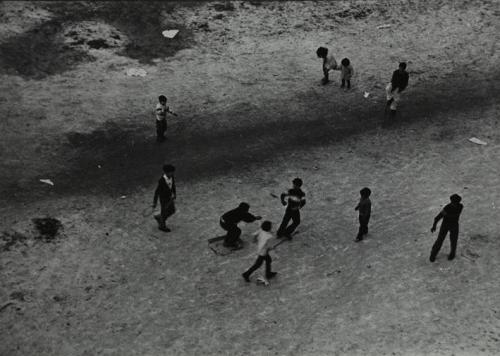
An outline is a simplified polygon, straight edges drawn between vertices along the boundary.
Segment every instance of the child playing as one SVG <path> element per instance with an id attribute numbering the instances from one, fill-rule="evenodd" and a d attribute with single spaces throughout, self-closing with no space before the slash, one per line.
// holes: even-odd
<path id="1" fill-rule="evenodd" d="M 463 208 L 461 201 L 462 198 L 456 194 L 450 195 L 450 203 L 444 207 L 442 211 L 435 217 L 431 232 L 435 232 L 437 223 L 442 219 L 443 219 L 438 236 L 432 248 L 430 258 L 430 262 L 434 262 L 445 238 L 448 232 L 450 233 L 450 253 L 448 256 L 448 260 L 453 260 L 455 257 L 459 231 L 459 218 Z"/>
<path id="2" fill-rule="evenodd" d="M 170 109 L 167 105 L 167 98 L 163 95 L 159 95 L 159 102 L 156 106 L 155 113 L 156 111 L 156 124 L 157 138 L 157 142 L 163 142 L 165 139 L 165 133 L 167 129 L 167 122 L 166 118 L 167 112 L 177 117 L 177 114 L 170 110 Z"/>
<path id="3" fill-rule="evenodd" d="M 220 220 L 220 225 L 227 233 L 224 239 L 224 246 L 237 249 L 242 247 L 242 242 L 240 238 L 241 233 L 242 233 L 241 229 L 237 226 L 239 222 L 243 221 L 249 223 L 256 221 L 261 219 L 261 216 L 256 216 L 250 213 L 249 214 L 250 205 L 245 202 L 241 202 L 238 207 L 227 212 L 223 214 Z"/>
<path id="4" fill-rule="evenodd" d="M 408 86 L 409 76 L 408 72 L 406 70 L 407 64 L 404 62 L 400 62 L 398 69 L 394 71 L 392 76 L 391 81 L 386 87 L 386 95 L 387 99 L 386 106 L 386 111 L 390 108 L 390 116 L 395 117 L 398 104 L 401 98 L 401 94 L 406 88 Z"/>
<path id="5" fill-rule="evenodd" d="M 332 70 L 336 70 L 338 66 L 333 54 L 328 54 L 329 50 L 327 48 L 323 47 L 319 47 L 316 52 L 318 57 L 323 59 L 323 63 L 322 66 L 324 77 L 322 80 L 322 84 L 327 84 L 329 81 L 329 71 Z"/>
<path id="6" fill-rule="evenodd" d="M 269 221 L 265 221 L 261 224 L 261 228 L 254 235 L 254 242 L 257 242 L 257 251 L 258 255 L 257 259 L 253 265 L 245 272 L 242 275 L 246 282 L 250 282 L 249 278 L 251 274 L 261 266 L 264 260 L 266 264 L 265 268 L 266 270 L 265 274 L 267 279 L 271 279 L 277 275 L 277 272 L 271 272 L 271 266 L 272 260 L 268 250 L 272 249 L 272 244 L 275 239 L 271 233 L 272 223 Z"/>
<path id="7" fill-rule="evenodd" d="M 369 198 L 371 194 L 371 190 L 366 187 L 360 190 L 360 194 L 361 198 L 358 204 L 355 208 L 355 211 L 359 211 L 359 225 L 360 223 L 358 234 L 355 241 L 358 242 L 363 240 L 363 236 L 368 233 L 368 224 L 370 219 L 371 211 L 371 202 Z"/>
<path id="8" fill-rule="evenodd" d="M 336 69 L 341 71 L 341 88 L 344 88 L 347 81 L 347 89 L 350 89 L 351 84 L 350 81 L 354 73 L 352 65 L 350 64 L 350 60 L 347 58 L 343 58 L 345 59 L 342 59 L 340 68 Z"/>
<path id="9" fill-rule="evenodd" d="M 296 178 L 292 181 L 293 187 L 286 192 L 281 194 L 281 201 L 284 206 L 287 206 L 282 222 L 277 232 L 278 238 L 286 237 L 290 240 L 292 239 L 291 235 L 300 223 L 300 209 L 306 204 L 305 193 L 300 189 L 303 183 L 300 178 Z M 288 226 L 289 220 L 292 220 L 292 224 Z"/>

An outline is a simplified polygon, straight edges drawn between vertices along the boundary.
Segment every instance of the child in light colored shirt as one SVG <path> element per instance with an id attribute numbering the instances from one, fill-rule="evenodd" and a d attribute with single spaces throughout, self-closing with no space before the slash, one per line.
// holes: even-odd
<path id="1" fill-rule="evenodd" d="M 322 67 L 324 76 L 322 80 L 322 84 L 327 84 L 329 81 L 329 71 L 332 70 L 336 70 L 338 67 L 337 63 L 332 53 L 331 52 L 330 54 L 328 49 L 324 47 L 319 47 L 316 52 L 318 57 L 323 59 L 323 62 Z"/>
<path id="2" fill-rule="evenodd" d="M 158 99 L 159 99 L 159 103 L 157 104 L 155 110 L 156 120 L 157 142 L 161 142 L 165 140 L 165 134 L 167 130 L 167 118 L 166 120 L 167 112 L 177 117 L 177 114 L 172 111 L 167 104 L 167 99 L 164 95 L 160 95 Z"/>
<path id="3" fill-rule="evenodd" d="M 344 58 L 341 62 L 341 66 L 336 69 L 341 71 L 341 88 L 344 88 L 347 81 L 347 89 L 350 89 L 351 84 L 350 81 L 354 73 L 352 65 L 351 66 L 350 61 L 348 58 Z"/>
<path id="4" fill-rule="evenodd" d="M 271 271 L 271 266 L 272 260 L 268 250 L 272 249 L 272 244 L 276 241 L 275 237 L 271 234 L 272 223 L 269 221 L 264 221 L 261 225 L 261 229 L 257 231 L 254 235 L 254 239 L 257 243 L 257 250 L 258 256 L 256 262 L 245 272 L 242 275 L 246 282 L 250 282 L 249 276 L 256 270 L 261 267 L 262 264 L 265 260 L 266 266 L 266 278 L 270 279 L 276 276 L 277 273 Z"/>

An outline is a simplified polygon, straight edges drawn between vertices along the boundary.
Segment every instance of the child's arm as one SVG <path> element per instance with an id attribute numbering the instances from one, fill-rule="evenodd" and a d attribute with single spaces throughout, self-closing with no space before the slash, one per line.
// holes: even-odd
<path id="1" fill-rule="evenodd" d="M 285 193 L 282 193 L 280 198 L 281 200 L 282 205 L 285 206 L 287 205 L 287 203 L 285 199 L 286 199 L 287 196 L 288 198 L 288 193 L 284 192 Z"/>
<path id="2" fill-rule="evenodd" d="M 170 110 L 170 107 L 168 107 L 167 110 L 167 112 L 175 116 L 178 116 L 176 113 Z"/>

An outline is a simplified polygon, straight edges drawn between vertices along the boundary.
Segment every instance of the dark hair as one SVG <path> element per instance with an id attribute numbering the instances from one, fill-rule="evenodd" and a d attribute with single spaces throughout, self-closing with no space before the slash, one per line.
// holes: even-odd
<path id="1" fill-rule="evenodd" d="M 454 194 L 450 196 L 450 201 L 456 203 L 460 203 L 462 199 L 458 194 Z"/>
<path id="2" fill-rule="evenodd" d="M 302 186 L 303 182 L 300 178 L 297 178 L 293 179 L 292 183 L 297 186 L 300 187 Z"/>
<path id="3" fill-rule="evenodd" d="M 165 101 L 167 101 L 167 97 L 163 95 L 160 95 L 158 98 L 158 99 L 160 102 Z"/>
<path id="4" fill-rule="evenodd" d="M 407 65 L 405 62 L 400 62 L 399 65 L 400 68 L 405 69 L 406 69 Z"/>
<path id="5" fill-rule="evenodd" d="M 322 58 L 327 56 L 328 50 L 327 48 L 323 47 L 319 47 L 316 52 L 317 54 L 317 56 Z"/>
<path id="6" fill-rule="evenodd" d="M 266 220 L 267 221 L 265 221 L 261 224 L 261 228 L 262 230 L 267 232 L 271 230 L 272 224 L 271 222 Z"/>
<path id="7" fill-rule="evenodd" d="M 344 58 L 343 60 L 342 58 L 341 64 L 346 67 L 350 65 L 350 60 L 348 58 Z"/>
<path id="8" fill-rule="evenodd" d="M 360 190 L 360 195 L 365 198 L 369 197 L 371 194 L 371 190 L 368 188 L 366 187 Z"/>
<path id="9" fill-rule="evenodd" d="M 244 211 L 248 211 L 250 207 L 250 205 L 249 204 L 245 202 L 242 202 L 240 203 L 238 208 L 244 210 Z"/>
<path id="10" fill-rule="evenodd" d="M 173 172 L 175 172 L 175 167 L 173 165 L 169 164 L 165 164 L 163 167 L 163 171 L 166 173 Z"/>

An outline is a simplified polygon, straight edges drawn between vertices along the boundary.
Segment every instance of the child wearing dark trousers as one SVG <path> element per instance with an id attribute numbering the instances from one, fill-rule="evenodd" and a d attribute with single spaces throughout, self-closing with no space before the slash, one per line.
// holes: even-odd
<path id="1" fill-rule="evenodd" d="M 303 183 L 300 178 L 296 178 L 292 181 L 293 187 L 286 192 L 281 194 L 281 201 L 284 206 L 287 206 L 282 222 L 277 232 L 278 238 L 285 237 L 292 240 L 292 234 L 300 223 L 300 209 L 306 204 L 305 193 L 300 189 Z M 288 225 L 291 219 L 293 224 Z"/>
<path id="2" fill-rule="evenodd" d="M 265 261 L 265 274 L 267 279 L 270 279 L 276 276 L 277 273 L 271 270 L 271 266 L 272 260 L 268 250 L 272 249 L 271 245 L 275 239 L 271 233 L 272 223 L 269 221 L 264 221 L 261 225 L 261 229 L 254 234 L 254 239 L 257 243 L 258 255 L 257 259 L 253 265 L 245 272 L 242 275 L 246 282 L 250 282 L 249 278 L 252 273 L 261 267 L 261 266 Z"/>
<path id="3" fill-rule="evenodd" d="M 356 211 L 359 211 L 359 230 L 355 241 L 358 242 L 363 240 L 364 235 L 368 234 L 368 224 L 370 219 L 371 213 L 371 199 L 370 201 L 371 190 L 366 187 L 360 190 L 360 194 L 361 198 L 358 204 L 355 208 Z"/>
<path id="4" fill-rule="evenodd" d="M 222 215 L 220 219 L 220 225 L 223 229 L 227 231 L 224 241 L 224 246 L 226 247 L 237 248 L 241 247 L 242 243 L 240 239 L 241 231 L 242 230 L 238 228 L 237 224 L 242 221 L 249 223 L 262 219 L 260 216 L 255 216 L 248 211 L 250 207 L 248 203 L 242 201 L 237 208 L 229 211 Z"/>
<path id="5" fill-rule="evenodd" d="M 462 198 L 457 194 L 450 195 L 450 203 L 444 207 L 442 211 L 435 217 L 431 232 L 435 232 L 437 224 L 441 219 L 443 219 L 438 236 L 432 248 L 430 258 L 430 262 L 434 262 L 448 232 L 450 237 L 450 252 L 448 256 L 448 260 L 453 260 L 455 257 L 459 232 L 459 218 L 463 208 L 461 201 Z"/>

